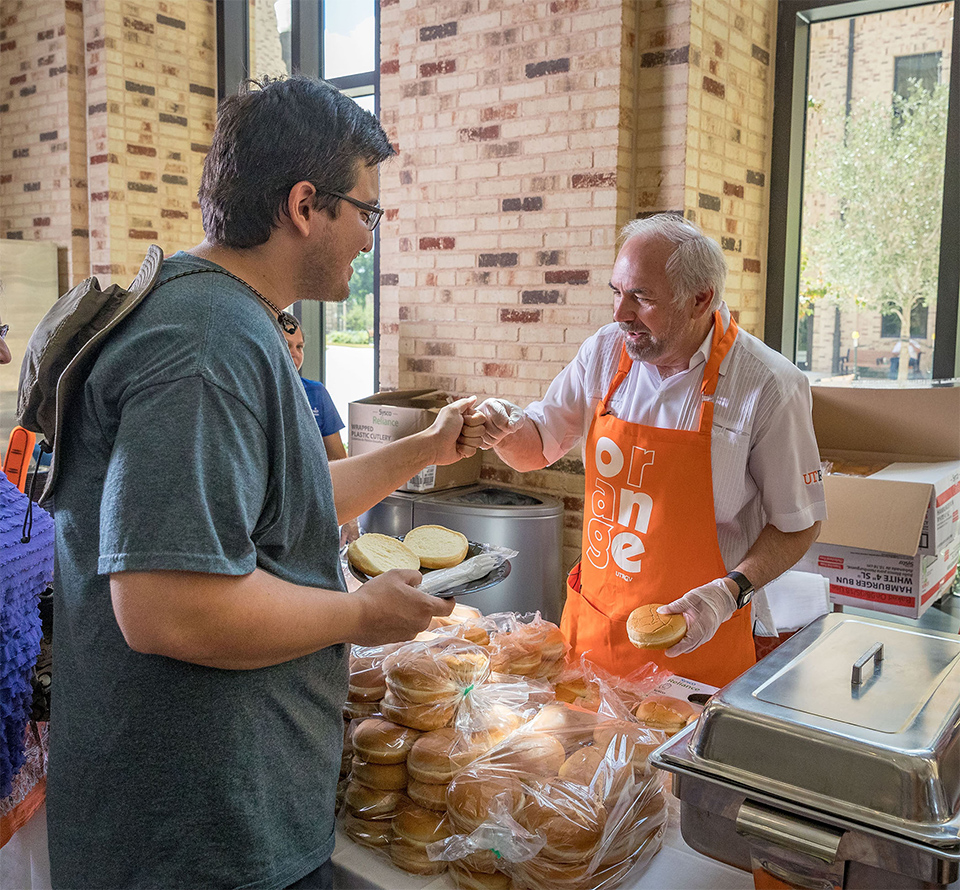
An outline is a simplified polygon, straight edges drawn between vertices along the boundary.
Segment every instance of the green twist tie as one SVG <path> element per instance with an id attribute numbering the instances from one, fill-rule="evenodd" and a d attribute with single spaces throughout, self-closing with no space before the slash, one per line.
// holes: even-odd
<path id="1" fill-rule="evenodd" d="M 492 848 L 491 852 L 493 852 L 498 860 L 502 859 L 501 853 L 497 850 Z"/>
<path id="2" fill-rule="evenodd" d="M 463 695 L 466 696 L 471 692 L 475 685 L 476 684 L 471 684 L 463 691 Z"/>

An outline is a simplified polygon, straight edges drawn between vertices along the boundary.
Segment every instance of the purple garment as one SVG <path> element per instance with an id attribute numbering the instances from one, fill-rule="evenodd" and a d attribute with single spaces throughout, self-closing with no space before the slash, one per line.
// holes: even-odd
<path id="1" fill-rule="evenodd" d="M 24 738 L 32 703 L 31 672 L 40 650 L 41 626 L 38 604 L 40 595 L 49 585 L 53 575 L 54 523 L 49 514 L 34 504 L 31 541 L 21 544 L 23 522 L 28 503 L 28 497 L 0 473 L 0 799 L 10 793 L 13 779 L 24 762 Z"/>

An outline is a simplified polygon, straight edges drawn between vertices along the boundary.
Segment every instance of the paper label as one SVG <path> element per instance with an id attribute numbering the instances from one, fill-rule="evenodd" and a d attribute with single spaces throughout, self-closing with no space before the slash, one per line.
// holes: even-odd
<path id="1" fill-rule="evenodd" d="M 410 480 L 406 487 L 408 490 L 419 491 L 428 491 L 434 488 L 436 483 L 436 475 L 437 469 L 436 465 L 428 465 Z"/>

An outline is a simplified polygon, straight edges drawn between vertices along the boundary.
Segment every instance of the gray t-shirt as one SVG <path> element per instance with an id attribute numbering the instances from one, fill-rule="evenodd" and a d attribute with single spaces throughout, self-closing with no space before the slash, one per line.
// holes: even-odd
<path id="1" fill-rule="evenodd" d="M 306 396 L 275 319 L 247 287 L 223 274 L 192 274 L 157 288 L 107 342 L 66 422 L 62 470 L 55 498 L 56 550 L 54 658 L 48 808 L 52 879 L 57 888 L 283 888 L 318 866 L 333 853 L 335 792 L 342 745 L 342 707 L 347 691 L 346 648 L 341 645 L 262 670 L 221 670 L 131 651 L 122 637 L 111 607 L 110 572 L 180 570 L 242 576 L 257 567 L 299 585 L 346 590 L 339 564 L 337 521 L 324 447 Z M 219 267 L 179 252 L 164 263 L 162 280 L 191 269 Z"/>

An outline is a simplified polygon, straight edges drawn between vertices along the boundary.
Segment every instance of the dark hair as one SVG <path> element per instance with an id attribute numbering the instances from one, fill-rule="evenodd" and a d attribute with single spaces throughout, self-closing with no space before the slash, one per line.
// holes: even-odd
<path id="1" fill-rule="evenodd" d="M 377 118 L 325 81 L 299 75 L 280 80 L 267 78 L 249 82 L 238 94 L 223 99 L 218 110 L 218 121 L 209 153 L 206 157 L 198 196 L 206 235 L 213 242 L 227 247 L 248 248 L 265 243 L 284 212 L 291 188 L 299 181 L 309 181 L 318 188 L 314 209 L 334 212 L 339 199 L 323 193 L 333 191 L 347 193 L 355 187 L 361 163 L 372 167 L 395 153 Z"/>

